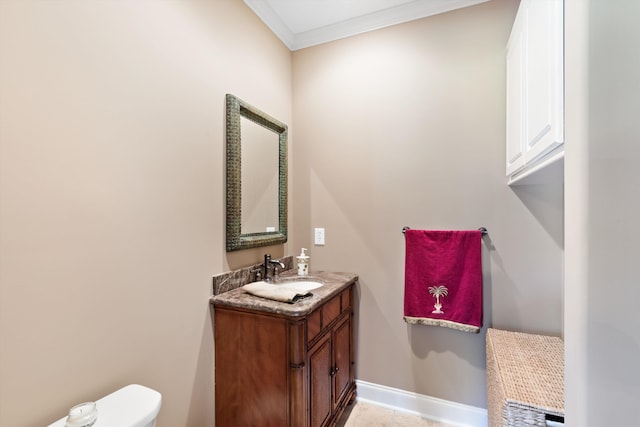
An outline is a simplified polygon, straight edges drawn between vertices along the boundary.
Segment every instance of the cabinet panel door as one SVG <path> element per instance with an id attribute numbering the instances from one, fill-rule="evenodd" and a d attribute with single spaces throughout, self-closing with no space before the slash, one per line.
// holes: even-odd
<path id="1" fill-rule="evenodd" d="M 506 174 L 511 177 L 543 161 L 545 156 L 564 143 L 564 87 L 563 64 L 563 0 L 522 0 L 516 16 L 507 47 L 507 90 L 506 105 L 507 109 Z"/>
<path id="2" fill-rule="evenodd" d="M 347 391 L 351 378 L 351 327 L 350 316 L 347 315 L 335 328 L 334 333 L 334 388 L 334 405 L 337 405 Z"/>
<path id="3" fill-rule="evenodd" d="M 506 152 L 506 174 L 509 176 L 523 167 L 525 163 L 524 152 L 524 111 L 523 107 L 525 84 L 524 86 L 525 73 L 524 28 L 525 12 L 521 7 L 515 20 L 507 49 L 507 94 L 506 105 L 507 117 Z"/>
<path id="4" fill-rule="evenodd" d="M 537 0 L 526 2 L 527 22 L 526 53 L 527 57 L 526 96 L 526 105 L 525 109 L 527 116 L 525 142 L 526 160 L 531 161 L 542 155 L 563 141 L 562 130 L 562 110 L 563 106 L 562 85 L 562 0 Z"/>
<path id="5" fill-rule="evenodd" d="M 218 426 L 236 426 L 240 427 L 260 425 L 262 427 L 280 427 L 288 424 L 288 378 L 287 325 L 285 320 L 279 318 L 216 308 L 214 312 L 215 342 L 215 400 L 216 422 Z"/>
<path id="6" fill-rule="evenodd" d="M 310 427 L 321 427 L 328 421 L 332 412 L 331 387 L 332 353 L 331 342 L 331 333 L 327 332 L 309 352 L 310 397 Z"/>

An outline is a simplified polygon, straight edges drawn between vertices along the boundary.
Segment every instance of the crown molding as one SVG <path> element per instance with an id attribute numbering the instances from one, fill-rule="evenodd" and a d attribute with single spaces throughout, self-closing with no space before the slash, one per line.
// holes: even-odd
<path id="1" fill-rule="evenodd" d="M 491 0 L 419 0 L 386 9 L 315 29 L 299 33 L 293 33 L 265 0 L 243 0 L 289 49 L 293 51 L 375 30 L 450 11 L 486 2 Z"/>
<path id="2" fill-rule="evenodd" d="M 295 35 L 282 20 L 278 14 L 273 10 L 267 1 L 261 0 L 243 0 L 246 5 L 261 19 L 282 42 L 291 50 L 293 50 Z"/>

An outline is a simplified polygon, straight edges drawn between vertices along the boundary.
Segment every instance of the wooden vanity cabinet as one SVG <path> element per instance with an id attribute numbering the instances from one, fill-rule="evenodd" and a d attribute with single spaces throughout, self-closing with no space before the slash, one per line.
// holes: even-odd
<path id="1" fill-rule="evenodd" d="M 214 306 L 215 350 L 215 397 L 216 425 L 220 427 L 265 426 L 318 427 L 333 426 L 347 404 L 355 398 L 354 354 L 353 347 L 353 283 L 338 294 L 333 296 L 306 316 L 294 317 L 276 313 L 221 306 Z"/>
<path id="2" fill-rule="evenodd" d="M 330 425 L 331 419 L 335 411 L 341 404 L 344 396 L 349 390 L 351 376 L 350 369 L 350 353 L 351 349 L 350 336 L 350 330 L 351 322 L 347 315 L 342 317 L 336 326 L 322 335 L 321 339 L 309 350 L 310 400 L 310 427 L 317 427 Z"/>

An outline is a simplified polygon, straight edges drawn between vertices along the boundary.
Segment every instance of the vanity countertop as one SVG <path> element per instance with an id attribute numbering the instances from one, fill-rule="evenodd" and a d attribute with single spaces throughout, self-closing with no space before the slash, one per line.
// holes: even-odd
<path id="1" fill-rule="evenodd" d="M 249 294 L 241 287 L 210 297 L 210 302 L 216 307 L 233 307 L 241 309 L 254 310 L 295 317 L 308 315 L 316 308 L 331 297 L 337 294 L 359 279 L 358 275 L 351 273 L 316 271 L 310 273 L 305 278 L 311 280 L 319 280 L 324 283 L 322 287 L 311 290 L 311 296 L 299 300 L 293 303 L 286 303 L 263 298 Z M 281 273 L 280 278 L 299 277 L 293 269 Z"/>

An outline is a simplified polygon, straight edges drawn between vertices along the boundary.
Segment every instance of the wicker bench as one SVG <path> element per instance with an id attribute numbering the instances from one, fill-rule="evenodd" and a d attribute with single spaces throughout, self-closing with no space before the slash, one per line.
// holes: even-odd
<path id="1" fill-rule="evenodd" d="M 489 427 L 508 426 L 533 426 L 546 427 L 547 420 L 564 421 L 564 344 L 560 338 L 499 330 L 489 328 L 486 335 L 487 381 L 487 392 Z"/>

